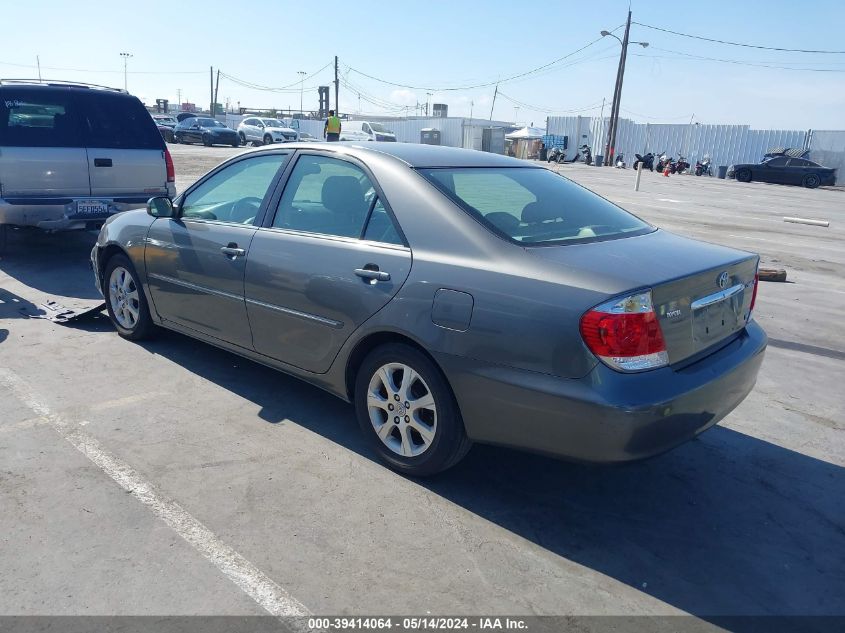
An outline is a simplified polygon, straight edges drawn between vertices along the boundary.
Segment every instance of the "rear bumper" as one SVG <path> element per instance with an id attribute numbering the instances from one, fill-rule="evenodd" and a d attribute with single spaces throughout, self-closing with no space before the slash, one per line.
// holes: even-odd
<path id="1" fill-rule="evenodd" d="M 110 216 L 127 210 L 145 207 L 148 199 L 155 194 L 144 194 L 132 195 L 123 196 L 84 196 L 48 198 L 28 198 L 24 197 L 0 199 L 0 224 L 34 227 L 45 230 L 56 231 L 83 229 L 100 225 Z M 76 202 L 86 200 L 106 201 L 109 206 L 109 215 L 87 216 L 75 216 Z M 167 193 L 172 197 L 170 184 Z"/>
<path id="2" fill-rule="evenodd" d="M 765 332 L 753 320 L 735 340 L 713 354 L 681 370 L 667 368 L 636 374 L 622 374 L 599 364 L 583 379 L 568 379 L 492 365 L 447 355 L 435 355 L 454 389 L 469 436 L 475 441 L 509 446 L 576 460 L 599 462 L 617 462 L 646 458 L 666 451 L 690 439 L 715 424 L 740 404 L 754 386 L 767 343 Z"/>

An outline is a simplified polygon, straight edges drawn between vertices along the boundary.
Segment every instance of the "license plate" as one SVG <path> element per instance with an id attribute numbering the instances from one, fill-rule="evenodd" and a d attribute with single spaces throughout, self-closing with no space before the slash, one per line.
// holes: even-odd
<path id="1" fill-rule="evenodd" d="M 705 344 L 723 338 L 741 328 L 743 324 L 741 320 L 741 311 L 743 294 L 739 293 L 732 296 L 702 308 L 693 310 L 693 337 L 700 344 Z"/>
<path id="2" fill-rule="evenodd" d="M 76 201 L 76 211 L 75 215 L 79 217 L 95 217 L 109 215 L 109 205 L 107 202 L 94 200 Z"/>

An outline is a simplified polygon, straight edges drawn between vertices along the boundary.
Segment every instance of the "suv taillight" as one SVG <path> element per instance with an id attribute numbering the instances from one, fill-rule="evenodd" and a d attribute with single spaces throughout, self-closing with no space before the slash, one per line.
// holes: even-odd
<path id="1" fill-rule="evenodd" d="M 164 152 L 165 156 L 166 168 L 166 175 L 168 183 L 175 182 L 175 170 L 173 160 L 168 148 L 165 146 Z"/>
<path id="2" fill-rule="evenodd" d="M 652 305 L 651 290 L 608 302 L 592 309 L 583 315 L 580 322 L 580 331 L 583 339 L 590 351 L 611 368 L 622 371 L 632 372 L 658 368 L 668 364 L 668 355 L 660 326 Z"/>

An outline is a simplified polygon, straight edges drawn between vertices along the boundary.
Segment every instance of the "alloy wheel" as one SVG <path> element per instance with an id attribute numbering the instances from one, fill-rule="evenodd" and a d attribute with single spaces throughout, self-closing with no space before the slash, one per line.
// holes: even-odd
<path id="1" fill-rule="evenodd" d="M 139 291 L 131 274 L 124 268 L 120 266 L 114 268 L 110 276 L 108 289 L 109 299 L 113 314 L 120 326 L 127 330 L 132 330 L 137 325 L 140 314 L 140 302 Z"/>
<path id="2" fill-rule="evenodd" d="M 405 457 L 415 457 L 425 452 L 433 443 L 437 430 L 437 409 L 433 393 L 421 376 L 413 369 L 404 363 L 389 363 L 380 367 L 371 377 L 367 391 L 367 409 L 370 421 L 379 439 L 395 454 Z"/>

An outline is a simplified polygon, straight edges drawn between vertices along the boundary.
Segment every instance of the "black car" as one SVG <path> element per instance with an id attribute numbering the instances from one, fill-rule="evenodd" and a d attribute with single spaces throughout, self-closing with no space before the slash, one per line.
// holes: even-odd
<path id="1" fill-rule="evenodd" d="M 240 140 L 236 131 L 226 126 L 215 119 L 204 117 L 188 117 L 179 122 L 174 129 L 174 143 L 202 143 L 207 146 L 218 145 L 230 145 L 237 148 L 240 144 Z"/>
<path id="2" fill-rule="evenodd" d="M 808 188 L 813 188 L 823 185 L 835 185 L 836 169 L 821 166 L 805 158 L 795 157 L 784 155 L 775 155 L 765 159 L 761 164 L 739 164 L 730 166 L 726 175 L 740 182 L 756 181 L 780 184 L 801 185 Z"/>

